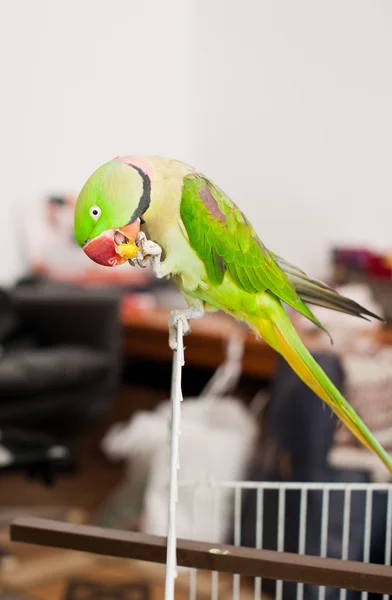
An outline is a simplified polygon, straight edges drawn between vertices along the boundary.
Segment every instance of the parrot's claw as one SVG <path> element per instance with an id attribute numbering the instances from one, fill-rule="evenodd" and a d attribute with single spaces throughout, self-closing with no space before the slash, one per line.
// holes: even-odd
<path id="1" fill-rule="evenodd" d="M 159 245 L 152 241 L 153 240 L 148 240 L 144 232 L 139 232 L 135 240 L 135 244 L 139 247 L 141 254 L 146 257 L 160 256 L 162 251 Z"/>
<path id="2" fill-rule="evenodd" d="M 159 278 L 161 277 L 160 270 L 160 261 L 162 250 L 159 245 L 152 241 L 148 240 L 144 232 L 139 232 L 138 236 L 136 237 L 135 242 L 139 249 L 135 258 L 130 260 L 129 263 L 133 266 L 137 265 L 142 268 L 146 268 L 150 263 L 155 276 Z"/>
<path id="3" fill-rule="evenodd" d="M 189 335 L 192 330 L 188 319 L 197 319 L 202 317 L 204 313 L 203 309 L 194 307 L 190 307 L 190 308 L 182 310 L 175 310 L 170 313 L 169 318 L 169 345 L 172 350 L 177 350 L 177 334 L 178 322 L 181 321 L 182 325 L 182 332 L 183 336 Z"/>
<path id="4" fill-rule="evenodd" d="M 145 268 L 149 265 L 150 261 L 150 257 L 149 256 L 145 256 L 139 249 L 136 256 L 136 260 L 135 258 L 137 265 L 141 268 Z"/>
<path id="5" fill-rule="evenodd" d="M 189 335 L 191 332 L 191 327 L 189 323 L 188 319 L 183 313 L 183 311 L 171 311 L 169 318 L 169 346 L 173 351 L 177 349 L 177 334 L 178 322 L 181 321 L 182 325 L 182 330 L 183 336 Z"/>

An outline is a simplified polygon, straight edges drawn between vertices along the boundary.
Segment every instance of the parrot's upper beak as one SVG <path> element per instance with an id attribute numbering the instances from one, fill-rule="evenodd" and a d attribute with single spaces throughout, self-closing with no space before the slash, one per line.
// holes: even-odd
<path id="1" fill-rule="evenodd" d="M 110 229 L 93 239 L 89 240 L 84 244 L 83 249 L 86 255 L 93 261 L 100 265 L 111 267 L 115 267 L 124 263 L 130 258 L 136 257 L 137 247 L 134 242 L 140 230 L 140 221 L 138 220 L 120 229 Z M 120 253 L 120 247 L 126 247 L 128 251 Z"/>

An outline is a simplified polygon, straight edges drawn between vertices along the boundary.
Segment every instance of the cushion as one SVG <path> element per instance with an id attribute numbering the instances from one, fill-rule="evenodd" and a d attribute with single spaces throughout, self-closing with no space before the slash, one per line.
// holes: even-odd
<path id="1" fill-rule="evenodd" d="M 67 345 L 47 348 L 21 349 L 6 351 L 0 361 L 0 403 L 3 395 L 13 396 L 28 395 L 36 395 L 54 389 L 83 385 L 105 374 L 110 366 L 109 358 L 105 353 L 95 350 L 78 346 Z"/>

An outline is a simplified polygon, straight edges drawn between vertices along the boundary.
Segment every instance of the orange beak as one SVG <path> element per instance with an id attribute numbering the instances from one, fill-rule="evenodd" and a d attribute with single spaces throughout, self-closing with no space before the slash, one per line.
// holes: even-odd
<path id="1" fill-rule="evenodd" d="M 140 231 L 140 221 L 138 218 L 136 221 L 125 226 L 119 229 L 120 232 L 128 239 L 130 243 L 133 243 L 135 240 Z"/>
<path id="2" fill-rule="evenodd" d="M 126 248 L 128 245 L 133 248 L 135 240 L 140 230 L 140 221 L 138 220 L 133 223 L 129 224 L 122 228 L 107 230 L 100 235 L 86 243 L 83 247 L 85 254 L 94 262 L 103 266 L 114 267 L 125 263 L 129 257 L 119 252 L 119 246 Z"/>

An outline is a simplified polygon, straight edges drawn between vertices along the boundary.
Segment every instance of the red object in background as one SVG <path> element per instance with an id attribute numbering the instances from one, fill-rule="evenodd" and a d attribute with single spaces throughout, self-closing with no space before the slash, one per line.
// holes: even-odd
<path id="1" fill-rule="evenodd" d="M 387 262 L 387 258 L 383 255 L 373 255 L 370 259 L 368 272 L 371 277 L 378 278 L 385 278 L 390 279 L 392 276 L 392 269 L 388 266 Z"/>
<path id="2" fill-rule="evenodd" d="M 367 271 L 369 267 L 369 262 L 371 258 L 371 253 L 367 249 L 361 248 L 355 248 L 346 247 L 342 248 L 337 248 L 334 253 L 335 257 L 335 262 L 343 265 L 353 270 L 360 271 Z"/>
<path id="3" fill-rule="evenodd" d="M 383 254 L 373 252 L 365 248 L 355 248 L 345 247 L 335 249 L 334 254 L 334 260 L 335 264 L 352 271 L 361 273 L 372 279 L 392 279 L 392 267 L 390 258 Z"/>

